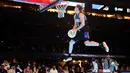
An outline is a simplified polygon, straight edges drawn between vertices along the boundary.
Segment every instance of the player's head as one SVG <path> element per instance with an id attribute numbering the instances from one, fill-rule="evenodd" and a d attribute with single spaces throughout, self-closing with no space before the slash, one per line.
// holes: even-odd
<path id="1" fill-rule="evenodd" d="M 84 9 L 81 5 L 77 5 L 74 10 L 76 14 L 77 13 L 84 13 Z"/>

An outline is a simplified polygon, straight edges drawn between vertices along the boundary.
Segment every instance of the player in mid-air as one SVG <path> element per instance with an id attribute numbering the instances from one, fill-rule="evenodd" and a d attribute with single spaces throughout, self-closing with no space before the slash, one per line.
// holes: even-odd
<path id="1" fill-rule="evenodd" d="M 77 5 L 74 10 L 75 11 L 74 20 L 74 25 L 72 29 L 70 29 L 74 32 L 72 33 L 76 33 L 76 36 L 70 40 L 69 45 L 69 57 L 67 57 L 69 58 L 62 60 L 66 62 L 72 60 L 71 53 L 72 55 L 73 46 L 76 42 L 80 41 L 84 41 L 85 46 L 99 46 L 104 48 L 106 52 L 109 52 L 109 48 L 106 43 L 106 42 L 99 43 L 94 41 L 89 41 L 89 36 L 88 25 L 85 23 L 87 19 L 87 17 L 85 16 L 83 7 L 81 5 Z"/>

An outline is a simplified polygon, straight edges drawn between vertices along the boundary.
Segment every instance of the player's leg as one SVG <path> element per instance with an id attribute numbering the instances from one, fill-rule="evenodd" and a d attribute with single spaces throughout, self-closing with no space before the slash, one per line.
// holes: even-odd
<path id="1" fill-rule="evenodd" d="M 88 40 L 84 42 L 85 46 L 99 46 L 105 49 L 106 52 L 109 52 L 109 48 L 106 43 L 106 42 L 99 43 L 94 41 L 90 41 Z"/>
<path id="2" fill-rule="evenodd" d="M 109 53 L 109 48 L 107 44 L 105 43 L 107 42 L 102 42 L 101 47 L 103 47 L 107 53 L 108 51 Z"/>
<path id="3" fill-rule="evenodd" d="M 103 48 L 103 50 L 104 48 L 106 52 L 109 52 L 109 47 L 107 46 L 106 42 L 98 43 L 100 42 L 90 41 L 89 42 L 90 37 L 89 36 L 89 32 L 84 32 L 84 42 L 85 46 L 99 46 Z"/>
<path id="4" fill-rule="evenodd" d="M 90 32 L 84 32 L 84 42 L 85 46 L 97 46 L 101 45 L 97 42 L 93 41 L 89 41 L 90 38 L 89 33 Z"/>
<path id="5" fill-rule="evenodd" d="M 68 62 L 66 61 L 71 61 L 72 59 L 71 55 L 73 50 L 73 47 L 76 42 L 73 40 L 72 39 L 69 43 L 69 57 L 68 58 L 63 60 L 63 61 Z"/>
<path id="6" fill-rule="evenodd" d="M 97 42 L 93 41 L 91 41 L 88 40 L 84 42 L 85 46 L 99 46 L 101 45 Z"/>
<path id="7" fill-rule="evenodd" d="M 73 40 L 72 39 L 69 43 L 69 54 L 71 54 L 73 50 L 73 46 L 76 42 Z"/>

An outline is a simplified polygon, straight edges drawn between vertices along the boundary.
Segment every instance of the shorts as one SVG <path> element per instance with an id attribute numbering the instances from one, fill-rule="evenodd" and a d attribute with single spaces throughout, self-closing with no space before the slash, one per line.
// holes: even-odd
<path id="1" fill-rule="evenodd" d="M 76 41 L 74 42 L 80 41 L 84 41 L 84 42 L 89 39 L 89 32 L 87 32 L 77 31 L 77 34 L 76 35 L 72 40 Z"/>

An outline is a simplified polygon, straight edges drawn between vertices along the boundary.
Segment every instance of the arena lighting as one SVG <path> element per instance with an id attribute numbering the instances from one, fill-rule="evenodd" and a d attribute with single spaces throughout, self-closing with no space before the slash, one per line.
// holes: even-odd
<path id="1" fill-rule="evenodd" d="M 127 8 L 127 13 L 130 13 L 130 8 Z"/>
<path id="2" fill-rule="evenodd" d="M 78 62 L 82 62 L 80 59 Z"/>
<path id="3" fill-rule="evenodd" d="M 92 9 L 95 9 L 100 10 L 103 6 L 104 8 L 104 5 L 96 4 L 92 4 Z"/>
<path id="4" fill-rule="evenodd" d="M 103 10 L 108 11 L 109 9 L 109 7 L 107 5 L 104 9 L 103 7 Z"/>
<path id="5" fill-rule="evenodd" d="M 4 5 L 4 7 L 15 8 L 19 8 L 17 9 L 23 8 L 21 6 L 17 6 L 11 5 Z"/>
<path id="6" fill-rule="evenodd" d="M 124 17 L 119 16 L 115 16 L 115 14 L 101 14 L 89 12 L 86 13 L 89 15 L 101 17 L 113 18 L 122 19 L 126 19 L 130 20 L 130 16 L 122 16 Z M 65 13 L 70 15 L 74 15 L 76 13 L 72 10 L 66 10 Z M 58 12 L 58 10 L 56 9 L 49 9 L 46 11 L 51 12 Z"/>
<path id="7" fill-rule="evenodd" d="M 115 7 L 115 9 L 114 7 L 115 11 L 123 11 L 123 8 L 121 8 Z"/>
<path id="8" fill-rule="evenodd" d="M 92 9 L 94 9 L 99 10 L 103 8 L 104 11 L 108 11 L 109 10 L 109 6 L 102 5 L 98 4 L 92 4 Z"/>
<path id="9" fill-rule="evenodd" d="M 109 11 L 109 6 L 98 4 L 92 4 L 92 9 L 98 10 L 102 10 L 101 9 L 105 11 Z M 114 7 L 114 10 L 117 11 L 122 11 L 125 10 L 121 7 Z M 130 13 L 130 8 L 127 8 L 127 13 Z"/>
<path id="10" fill-rule="evenodd" d="M 105 13 L 104 15 L 103 13 L 103 17 L 106 17 Z"/>
<path id="11" fill-rule="evenodd" d="M 58 10 L 56 9 L 49 9 L 46 11 L 51 12 L 58 12 Z"/>
<path id="12" fill-rule="evenodd" d="M 124 19 L 126 19 L 130 20 L 130 17 L 128 16 L 124 16 Z"/>
<path id="13" fill-rule="evenodd" d="M 74 63 L 77 61 L 73 60 L 73 64 Z"/>
<path id="14" fill-rule="evenodd" d="M 111 17 L 116 16 L 114 15 L 108 14 L 107 17 L 109 18 L 113 18 Z"/>
<path id="15" fill-rule="evenodd" d="M 102 17 L 104 15 L 102 14 L 96 14 L 96 16 Z"/>
<path id="16" fill-rule="evenodd" d="M 85 62 L 88 62 L 86 59 Z"/>
<path id="17" fill-rule="evenodd" d="M 96 13 L 92 13 L 92 16 L 96 16 Z"/>
<path id="18" fill-rule="evenodd" d="M 71 15 L 75 14 L 75 12 L 71 10 L 67 10 L 67 13 Z"/>

